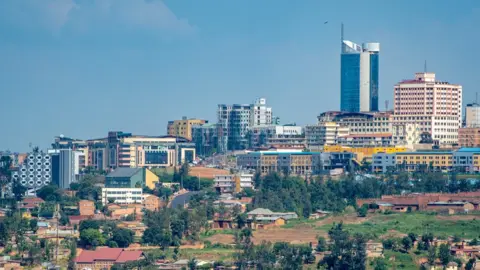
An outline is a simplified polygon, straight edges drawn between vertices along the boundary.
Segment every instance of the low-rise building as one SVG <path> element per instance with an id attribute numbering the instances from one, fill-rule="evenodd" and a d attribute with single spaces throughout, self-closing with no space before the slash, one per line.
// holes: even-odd
<path id="1" fill-rule="evenodd" d="M 78 270 L 93 269 L 97 270 L 104 269 L 110 269 L 114 265 L 121 265 L 131 261 L 136 261 L 145 257 L 142 251 L 128 251 L 121 248 L 99 248 L 93 251 L 89 250 L 83 250 L 75 259 L 75 269 Z"/>
<path id="2" fill-rule="evenodd" d="M 144 199 L 143 194 L 142 188 L 102 188 L 102 201 L 103 205 L 107 205 L 111 202 L 118 204 L 142 204 Z"/>
<path id="3" fill-rule="evenodd" d="M 93 216 L 95 213 L 95 204 L 93 201 L 85 200 L 80 200 L 78 203 L 78 207 L 80 215 L 83 216 Z"/>
<path id="4" fill-rule="evenodd" d="M 166 204 L 158 197 L 154 195 L 150 194 L 144 194 L 144 199 L 143 203 L 144 209 L 151 211 L 157 211 Z"/>
<path id="5" fill-rule="evenodd" d="M 460 147 L 480 147 L 480 127 L 465 127 L 463 128 L 459 128 L 458 133 L 458 143 Z"/>
<path id="6" fill-rule="evenodd" d="M 22 209 L 31 210 L 37 208 L 46 201 L 38 197 L 30 197 L 28 198 L 24 198 L 20 203 L 20 204 L 19 208 Z"/>
<path id="7" fill-rule="evenodd" d="M 252 152 L 240 155 L 237 156 L 237 166 L 242 169 L 258 171 L 262 173 L 279 172 L 300 175 L 316 174 L 326 170 L 341 168 L 344 169 L 349 168 L 351 162 L 355 155 L 354 153 L 342 152 L 341 153 L 333 152 L 279 152 Z"/>
<path id="8" fill-rule="evenodd" d="M 141 188 L 146 186 L 151 189 L 154 189 L 157 182 L 159 182 L 159 177 L 152 172 L 148 169 L 144 168 L 131 168 L 121 167 L 116 169 L 107 175 L 105 181 L 105 188 Z"/>
<path id="9" fill-rule="evenodd" d="M 435 201 L 437 202 L 432 202 L 428 203 L 426 209 L 427 211 L 442 212 L 450 214 L 463 213 L 467 213 L 474 210 L 475 206 L 471 203 L 463 201 Z"/>
<path id="10" fill-rule="evenodd" d="M 220 193 L 237 193 L 246 188 L 253 188 L 253 174 L 240 173 L 233 175 L 216 175 L 214 179 L 214 188 Z"/>

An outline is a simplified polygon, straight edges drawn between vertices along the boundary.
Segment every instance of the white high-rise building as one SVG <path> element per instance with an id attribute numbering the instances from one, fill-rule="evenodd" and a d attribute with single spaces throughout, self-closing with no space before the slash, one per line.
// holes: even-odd
<path id="1" fill-rule="evenodd" d="M 476 103 L 471 103 L 473 104 L 467 104 L 465 108 L 465 114 L 466 112 L 465 119 L 465 126 L 468 127 L 475 128 L 479 128 L 480 126 L 480 105 Z"/>
<path id="2" fill-rule="evenodd" d="M 255 103 L 251 105 L 250 122 L 250 127 L 259 126 L 271 125 L 272 123 L 272 108 L 267 106 L 265 98 L 260 98 L 256 100 L 255 99 Z"/>
<path id="3" fill-rule="evenodd" d="M 399 126 L 404 126 L 411 125 L 415 126 L 420 134 L 426 132 L 430 133 L 433 140 L 441 144 L 449 145 L 458 143 L 458 130 L 462 123 L 462 86 L 457 84 L 452 84 L 445 82 L 435 80 L 435 73 L 415 73 L 415 78 L 411 80 L 405 80 L 395 85 L 394 90 L 394 109 L 393 124 L 394 134 L 396 134 L 395 129 Z M 396 145 L 401 144 L 406 141 L 412 141 L 402 136 L 394 136 L 393 140 Z"/>
<path id="4" fill-rule="evenodd" d="M 248 130 L 251 126 L 266 125 L 272 125 L 272 107 L 267 107 L 266 98 L 261 98 L 256 100 L 254 104 L 235 104 L 231 105 L 219 104 L 217 111 L 218 147 L 220 152 L 224 152 L 228 150 L 238 150 L 246 148 L 249 139 L 246 137 Z"/>

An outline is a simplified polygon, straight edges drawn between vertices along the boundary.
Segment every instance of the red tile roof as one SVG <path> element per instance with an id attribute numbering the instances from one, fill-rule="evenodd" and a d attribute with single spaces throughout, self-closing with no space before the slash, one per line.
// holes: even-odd
<path id="1" fill-rule="evenodd" d="M 118 258 L 117 257 L 116 263 L 124 263 L 130 261 L 134 261 L 140 259 L 143 253 L 142 251 L 123 251 Z"/>
<path id="2" fill-rule="evenodd" d="M 26 198 L 22 200 L 22 203 L 25 204 L 34 204 L 43 203 L 44 201 L 43 199 L 36 197 L 32 197 L 30 198 Z"/>
<path id="3" fill-rule="evenodd" d="M 121 248 L 100 248 L 94 251 L 84 250 L 75 260 L 75 262 L 80 263 L 93 263 L 96 261 L 113 261 L 117 263 L 124 263 L 130 261 L 138 260 L 143 255 L 142 251 L 125 251 Z"/>

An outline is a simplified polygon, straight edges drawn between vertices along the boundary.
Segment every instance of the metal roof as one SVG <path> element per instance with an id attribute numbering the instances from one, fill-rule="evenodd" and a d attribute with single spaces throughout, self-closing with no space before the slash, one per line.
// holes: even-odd
<path id="1" fill-rule="evenodd" d="M 107 177 L 131 177 L 143 169 L 141 168 L 125 168 L 121 167 L 116 169 L 107 175 Z"/>

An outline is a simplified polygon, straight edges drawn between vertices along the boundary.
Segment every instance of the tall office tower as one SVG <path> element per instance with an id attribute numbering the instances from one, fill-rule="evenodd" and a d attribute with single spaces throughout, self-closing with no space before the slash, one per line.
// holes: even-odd
<path id="1" fill-rule="evenodd" d="M 361 112 L 378 111 L 379 67 L 379 59 L 380 43 L 365 43 L 361 46 L 349 40 L 344 40 L 343 35 L 343 25 L 342 23 L 341 36 L 341 111 L 350 112 Z"/>
<path id="2" fill-rule="evenodd" d="M 420 134 L 427 132 L 431 135 L 432 139 L 440 144 L 445 144 L 449 145 L 458 143 L 458 131 L 462 124 L 462 86 L 457 84 L 452 84 L 445 82 L 435 80 L 435 73 L 421 72 L 423 73 L 416 73 L 414 79 L 401 81 L 394 86 L 394 107 L 393 128 L 400 126 L 408 127 L 418 130 Z M 407 135 L 401 138 L 394 135 L 394 144 L 402 144 L 402 141 L 414 141 L 419 138 L 411 138 Z"/>

